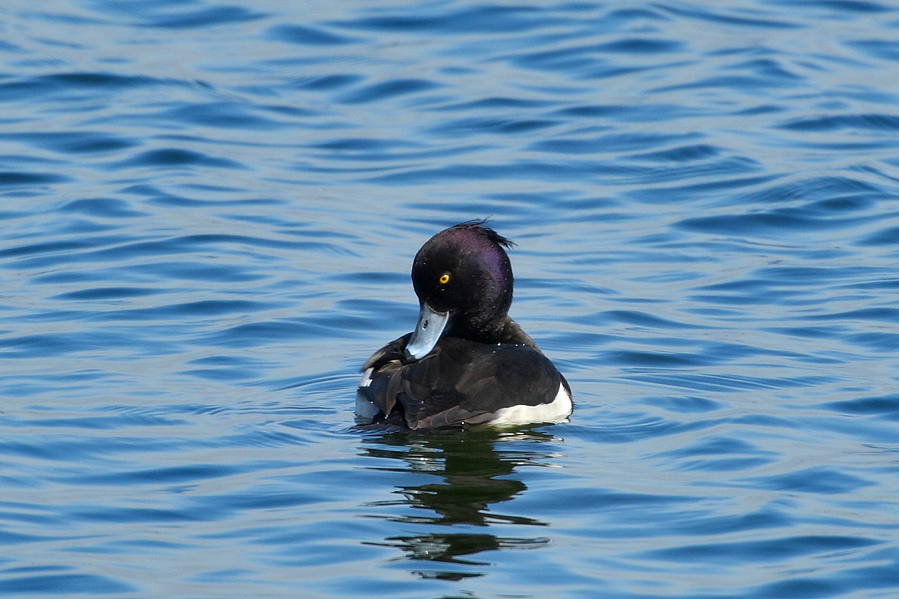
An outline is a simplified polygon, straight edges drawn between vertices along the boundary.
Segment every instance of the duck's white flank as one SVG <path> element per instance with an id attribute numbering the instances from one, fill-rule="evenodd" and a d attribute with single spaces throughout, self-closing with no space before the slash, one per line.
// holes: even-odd
<path id="1" fill-rule="evenodd" d="M 374 369 L 370 367 L 365 370 L 358 384 L 358 388 L 365 388 L 369 386 L 371 382 L 371 377 Z"/>
<path id="2" fill-rule="evenodd" d="M 368 420 L 374 419 L 381 411 L 371 402 L 357 393 L 355 409 L 355 414 L 360 418 Z M 363 375 L 358 385 L 359 389 L 367 388 L 371 383 L 372 368 L 368 368 L 363 373 Z"/>
<path id="3" fill-rule="evenodd" d="M 549 423 L 565 421 L 574 408 L 571 396 L 560 382 L 559 390 L 554 400 L 550 403 L 533 406 L 523 405 L 513 406 L 497 410 L 494 418 L 490 420 L 489 424 L 499 425 L 510 424 Z"/>
<path id="4" fill-rule="evenodd" d="M 381 411 L 371 402 L 358 395 L 357 394 L 355 409 L 355 413 L 358 418 L 369 421 L 373 420 Z"/>

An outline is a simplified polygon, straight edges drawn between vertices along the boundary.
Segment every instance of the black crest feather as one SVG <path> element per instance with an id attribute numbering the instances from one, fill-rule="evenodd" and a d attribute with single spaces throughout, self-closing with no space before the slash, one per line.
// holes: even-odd
<path id="1" fill-rule="evenodd" d="M 490 240 L 507 249 L 512 249 L 516 244 L 511 240 L 499 234 L 491 228 L 486 226 L 488 219 L 473 219 L 457 224 L 451 228 L 461 228 L 478 230 Z"/>

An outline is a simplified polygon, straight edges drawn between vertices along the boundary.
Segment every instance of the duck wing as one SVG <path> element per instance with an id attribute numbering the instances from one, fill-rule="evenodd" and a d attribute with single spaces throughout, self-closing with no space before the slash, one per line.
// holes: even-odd
<path id="1" fill-rule="evenodd" d="M 444 338 L 433 352 L 421 360 L 397 367 L 390 375 L 384 403 L 392 408 L 397 401 L 402 407 L 407 425 L 412 429 L 434 428 L 487 422 L 495 418 L 497 412 L 504 408 L 522 405 L 535 406 L 553 401 L 561 383 L 561 376 L 549 359 L 534 347 L 522 344 L 481 344 L 454 338 Z"/>
<path id="2" fill-rule="evenodd" d="M 413 333 L 409 333 L 387 344 L 372 355 L 361 368 L 364 373 L 362 381 L 357 389 L 357 393 L 377 407 L 385 417 L 389 416 L 393 409 L 396 399 L 395 394 L 388 394 L 388 388 L 394 374 L 403 368 L 403 351 Z"/>

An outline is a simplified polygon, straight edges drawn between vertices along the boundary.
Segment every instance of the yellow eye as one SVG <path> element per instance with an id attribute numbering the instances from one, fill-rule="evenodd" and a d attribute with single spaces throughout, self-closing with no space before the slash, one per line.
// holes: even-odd
<path id="1" fill-rule="evenodd" d="M 449 273 L 445 273 L 441 275 L 439 279 L 439 284 L 444 285 L 448 283 L 450 279 L 450 275 Z"/>

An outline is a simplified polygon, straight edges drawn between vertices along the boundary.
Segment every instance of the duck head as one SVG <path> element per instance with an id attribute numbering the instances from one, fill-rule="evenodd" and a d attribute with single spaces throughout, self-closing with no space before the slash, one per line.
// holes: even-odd
<path id="1" fill-rule="evenodd" d="M 486 343 L 496 340 L 504 326 L 513 295 L 513 276 L 510 261 L 505 250 L 514 244 L 479 221 L 470 221 L 441 231 L 424 244 L 415 257 L 412 269 L 413 286 L 420 303 L 420 314 L 411 338 L 403 352 L 407 360 L 418 360 L 430 354 L 442 336 L 450 336 Z"/>

